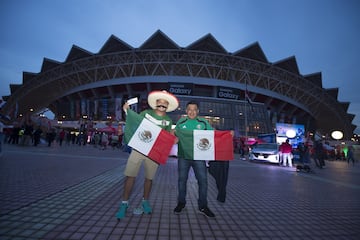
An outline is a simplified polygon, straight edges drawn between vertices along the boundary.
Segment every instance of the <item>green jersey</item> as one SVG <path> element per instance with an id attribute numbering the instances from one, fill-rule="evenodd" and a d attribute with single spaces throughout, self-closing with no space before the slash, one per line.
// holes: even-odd
<path id="1" fill-rule="evenodd" d="M 187 117 L 182 117 L 184 118 L 180 118 L 176 125 L 175 129 L 176 130 L 180 131 L 187 130 L 191 131 L 194 130 L 213 130 L 212 126 L 209 123 L 206 119 L 197 117 L 198 118 L 192 119 L 191 119 Z M 184 156 L 184 151 L 185 151 L 183 146 L 184 142 L 183 144 L 180 138 L 178 144 L 178 157 L 183 158 Z M 176 131 L 175 131 L 175 135 L 176 135 Z"/>
<path id="2" fill-rule="evenodd" d="M 191 119 L 187 117 L 182 117 L 184 118 L 180 118 L 176 125 L 176 128 L 174 129 L 191 130 L 213 130 L 212 126 L 209 123 L 206 119 L 198 117 L 194 119 Z"/>
<path id="3" fill-rule="evenodd" d="M 161 116 L 157 115 L 153 109 L 148 109 L 141 112 L 140 115 L 146 118 L 150 121 L 156 125 L 157 125 L 163 129 L 167 130 L 165 131 L 170 131 L 172 128 L 172 121 L 170 117 L 166 115 L 165 116 Z"/>

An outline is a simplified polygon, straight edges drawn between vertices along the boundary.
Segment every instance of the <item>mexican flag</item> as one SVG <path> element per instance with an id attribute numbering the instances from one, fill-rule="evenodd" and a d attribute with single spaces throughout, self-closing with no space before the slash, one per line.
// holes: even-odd
<path id="1" fill-rule="evenodd" d="M 127 144 L 134 149 L 147 156 L 158 163 L 165 164 L 167 160 L 172 147 L 174 146 L 175 137 L 165 130 L 164 130 L 147 119 L 141 116 L 128 108 L 127 112 L 124 139 Z"/>
<path id="2" fill-rule="evenodd" d="M 226 160 L 226 161 L 234 159 L 233 148 L 233 138 L 230 131 L 208 130 L 182 130 L 176 129 L 176 134 L 179 139 L 179 150 L 183 149 L 183 152 L 178 152 L 180 156 L 186 159 L 199 160 Z"/>

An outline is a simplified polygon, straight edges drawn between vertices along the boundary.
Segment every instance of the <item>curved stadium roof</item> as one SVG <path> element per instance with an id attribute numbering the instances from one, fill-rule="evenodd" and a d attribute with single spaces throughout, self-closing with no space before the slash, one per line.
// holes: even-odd
<path id="1" fill-rule="evenodd" d="M 259 44 L 256 42 L 233 53 L 227 52 L 221 44 L 210 34 L 206 35 L 184 48 L 179 46 L 159 29 L 138 48 L 132 47 L 112 34 L 98 53 L 92 53 L 78 46 L 73 45 L 65 61 L 61 62 L 44 58 L 40 73 L 23 72 L 23 83 L 18 85 L 10 84 L 11 95 L 3 97 L 6 103 L 2 110 L 3 114 L 10 115 L 17 106 L 19 114 L 28 112 L 30 108 L 37 112 L 47 107 L 56 113 L 56 102 L 76 92 L 81 97 L 96 97 L 104 93 L 112 95 L 116 92 L 127 92 L 132 91 L 127 82 L 121 82 L 125 79 L 129 80 L 144 76 L 159 77 L 169 77 L 178 76 L 199 79 L 205 79 L 201 84 L 206 83 L 206 79 L 223 80 L 235 84 L 244 90 L 246 84 L 251 92 L 250 96 L 253 101 L 264 103 L 270 110 L 278 113 L 284 112 L 289 116 L 302 116 L 307 115 L 316 121 L 316 128 L 323 133 L 329 133 L 334 130 L 340 130 L 344 132 L 344 138 L 348 139 L 352 136 L 356 126 L 352 124 L 355 115 L 347 113 L 350 102 L 338 102 L 338 88 L 326 89 L 322 88 L 322 77 L 320 72 L 307 75 L 300 74 L 296 60 L 294 56 L 272 63 L 268 61 Z"/>

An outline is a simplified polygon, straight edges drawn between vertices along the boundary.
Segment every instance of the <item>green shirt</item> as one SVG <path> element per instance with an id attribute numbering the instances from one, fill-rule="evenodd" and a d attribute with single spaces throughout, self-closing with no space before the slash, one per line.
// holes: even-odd
<path id="1" fill-rule="evenodd" d="M 188 117 L 182 117 L 184 118 L 180 118 L 176 125 L 175 130 L 176 130 L 181 131 L 186 130 L 184 131 L 201 130 L 213 130 L 212 126 L 209 123 L 206 119 L 202 118 L 189 119 Z M 184 140 L 179 139 L 178 146 L 178 156 L 179 158 L 183 158 L 184 156 L 184 151 L 185 151 L 183 146 L 184 142 L 183 143 Z M 175 135 L 176 135 L 176 131 L 175 131 Z"/>
<path id="2" fill-rule="evenodd" d="M 157 115 L 153 109 L 148 109 L 141 112 L 140 115 L 146 118 L 156 125 L 157 125 L 163 129 L 167 130 L 165 131 L 170 131 L 172 128 L 172 121 L 170 117 L 166 115 L 165 116 L 161 116 Z"/>
<path id="3" fill-rule="evenodd" d="M 191 119 L 187 117 L 182 117 L 184 118 L 180 118 L 176 125 L 176 128 L 174 129 L 191 130 L 213 130 L 212 126 L 209 123 L 206 119 L 198 117 L 194 119 Z"/>

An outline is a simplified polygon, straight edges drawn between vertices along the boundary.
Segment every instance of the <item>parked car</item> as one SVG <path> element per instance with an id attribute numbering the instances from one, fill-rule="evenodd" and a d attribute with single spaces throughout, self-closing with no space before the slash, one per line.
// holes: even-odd
<path id="1" fill-rule="evenodd" d="M 274 143 L 259 143 L 257 144 L 252 146 L 249 153 L 249 160 L 252 161 L 260 161 L 274 163 L 280 164 L 279 163 L 280 158 L 279 153 L 279 148 L 278 144 Z"/>

